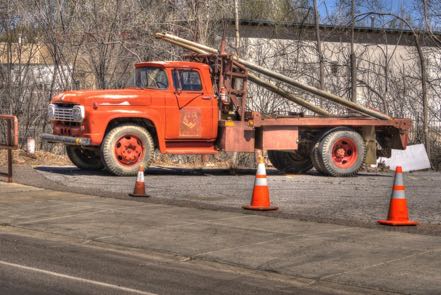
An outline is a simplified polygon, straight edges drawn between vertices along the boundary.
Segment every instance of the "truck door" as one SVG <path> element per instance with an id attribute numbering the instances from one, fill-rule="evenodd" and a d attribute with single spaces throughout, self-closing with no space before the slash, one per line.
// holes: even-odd
<path id="1" fill-rule="evenodd" d="M 213 113 L 214 109 L 213 107 L 216 102 L 215 98 L 211 95 L 207 95 L 207 91 L 201 81 L 201 73 L 195 69 L 178 69 L 172 69 L 172 74 L 174 89 L 174 93 L 166 98 L 166 139 L 211 139 L 215 138 L 217 130 L 213 130 Z"/>

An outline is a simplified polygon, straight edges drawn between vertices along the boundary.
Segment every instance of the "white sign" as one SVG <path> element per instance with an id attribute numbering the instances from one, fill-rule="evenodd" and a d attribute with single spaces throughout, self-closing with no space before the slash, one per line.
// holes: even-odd
<path id="1" fill-rule="evenodd" d="M 383 163 L 391 169 L 389 170 L 395 170 L 396 166 L 402 166 L 403 171 L 413 171 L 426 169 L 430 169 L 431 167 L 429 159 L 427 153 L 423 144 L 419 144 L 415 145 L 411 145 L 407 146 L 406 150 L 400 150 L 392 149 L 391 158 L 379 158 L 376 163 Z"/>

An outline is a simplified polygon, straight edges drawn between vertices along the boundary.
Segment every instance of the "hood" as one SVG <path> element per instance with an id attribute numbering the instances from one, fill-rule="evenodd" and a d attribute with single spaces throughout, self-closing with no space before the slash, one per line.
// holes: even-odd
<path id="1" fill-rule="evenodd" d="M 143 89 L 108 89 L 104 90 L 91 90 L 69 91 L 63 92 L 53 97 L 52 103 L 75 104 L 80 104 L 85 106 L 89 106 L 95 103 L 99 105 L 105 105 L 109 106 L 114 105 L 144 105 L 150 101 L 151 96 L 149 90 Z"/>

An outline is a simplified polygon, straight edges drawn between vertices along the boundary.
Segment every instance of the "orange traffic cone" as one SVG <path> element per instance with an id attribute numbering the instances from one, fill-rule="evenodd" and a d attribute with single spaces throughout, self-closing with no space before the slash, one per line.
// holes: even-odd
<path id="1" fill-rule="evenodd" d="M 130 194 L 129 195 L 129 196 L 134 197 L 148 197 L 150 196 L 145 193 L 145 189 L 144 170 L 144 166 L 142 165 L 140 165 L 137 176 L 137 179 L 135 183 L 134 192 Z"/>
<path id="2" fill-rule="evenodd" d="M 243 209 L 251 210 L 264 211 L 276 210 L 279 208 L 275 206 L 271 206 L 269 191 L 267 182 L 266 171 L 263 157 L 260 157 L 257 171 L 254 186 L 251 204 L 243 206 Z"/>
<path id="3" fill-rule="evenodd" d="M 385 225 L 399 226 L 410 225 L 417 225 L 417 222 L 409 220 L 408 214 L 407 201 L 405 195 L 405 188 L 403 180 L 403 174 L 401 165 L 396 167 L 396 168 L 394 181 L 390 203 L 389 211 L 387 220 L 379 220 L 378 223 Z"/>

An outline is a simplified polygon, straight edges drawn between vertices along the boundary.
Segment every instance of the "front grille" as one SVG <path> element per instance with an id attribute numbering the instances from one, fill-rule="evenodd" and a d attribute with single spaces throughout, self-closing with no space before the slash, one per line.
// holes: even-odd
<path id="1" fill-rule="evenodd" d="M 73 115 L 73 108 L 71 107 L 62 107 L 56 106 L 55 109 L 54 116 L 54 120 L 59 121 L 61 121 L 74 122 Z"/>

